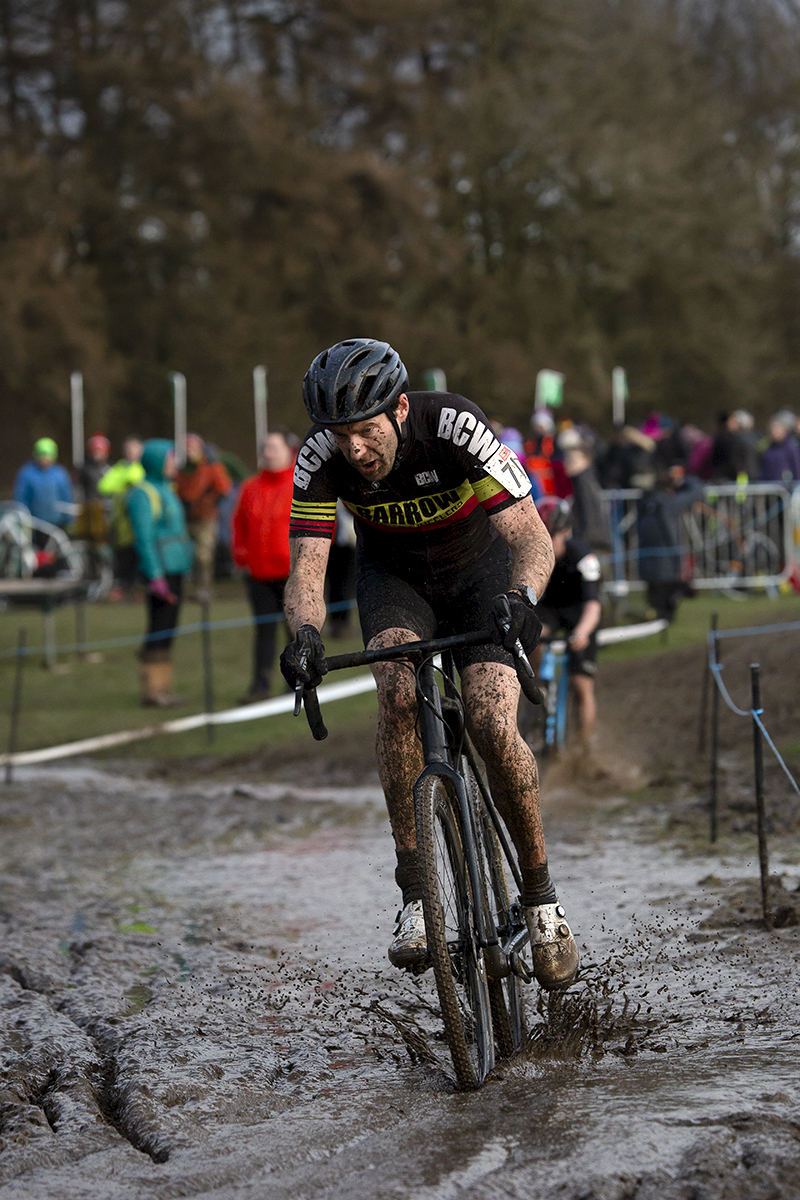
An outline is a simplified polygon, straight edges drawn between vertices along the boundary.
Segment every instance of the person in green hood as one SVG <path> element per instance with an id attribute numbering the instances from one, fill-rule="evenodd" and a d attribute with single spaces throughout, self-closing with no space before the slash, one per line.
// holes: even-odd
<path id="1" fill-rule="evenodd" d="M 185 576 L 192 568 L 193 548 L 186 528 L 183 507 L 171 483 L 177 473 L 173 444 L 165 439 L 150 439 L 144 443 L 141 463 L 145 477 L 130 488 L 126 496 L 126 506 L 132 528 L 139 569 L 147 582 L 148 628 L 144 643 L 139 651 L 142 705 L 166 707 L 181 703 L 172 693 L 172 643 L 177 623 Z"/>

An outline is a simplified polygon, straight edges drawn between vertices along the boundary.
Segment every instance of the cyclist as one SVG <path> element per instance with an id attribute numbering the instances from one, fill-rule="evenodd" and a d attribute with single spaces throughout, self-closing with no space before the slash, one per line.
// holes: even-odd
<path id="1" fill-rule="evenodd" d="M 507 596 L 512 625 L 505 635 L 497 625 L 497 644 L 462 649 L 458 659 L 469 732 L 486 765 L 491 788 L 519 854 L 536 977 L 544 988 L 568 987 L 576 975 L 579 955 L 549 875 L 540 813 L 536 761 L 517 731 L 516 712 L 519 687 L 510 650 L 517 638 L 531 650 L 541 631 L 534 604 L 547 583 L 553 560 L 551 545 L 530 496 L 530 484 L 515 455 L 498 442 L 483 411 L 460 395 L 408 391 L 408 375 L 396 351 L 385 342 L 353 338 L 324 351 L 312 363 L 304 379 L 303 398 L 314 424 L 297 455 L 290 535 L 292 566 L 284 597 L 285 617 L 294 638 L 280 658 L 284 675 L 291 686 L 318 684 L 327 667 L 320 631 L 325 618 L 324 583 L 337 500 L 341 499 L 354 518 L 358 540 L 358 608 L 365 644 L 369 649 L 490 627 L 497 595 Z M 394 966 L 424 966 L 427 956 L 411 788 L 422 767 L 412 674 L 400 663 L 375 665 L 378 694 L 377 754 L 397 855 L 396 880 L 404 897 L 388 955 Z"/>
<path id="2" fill-rule="evenodd" d="M 580 736 L 585 748 L 590 746 L 596 719 L 594 680 L 597 648 L 596 633 L 601 614 L 599 596 L 600 562 L 588 544 L 572 536 L 573 518 L 570 503 L 553 497 L 543 497 L 538 503 L 538 510 L 552 541 L 555 560 L 555 567 L 537 609 L 544 631 L 551 637 L 561 630 L 567 633 L 568 656 L 567 667 L 571 687 L 577 699 Z"/>

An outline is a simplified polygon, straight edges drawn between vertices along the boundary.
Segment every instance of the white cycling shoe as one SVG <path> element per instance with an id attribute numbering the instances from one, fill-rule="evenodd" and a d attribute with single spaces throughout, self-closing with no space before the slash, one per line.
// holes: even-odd
<path id="1" fill-rule="evenodd" d="M 408 902 L 398 914 L 393 931 L 394 937 L 388 951 L 388 957 L 393 966 L 403 968 L 412 968 L 424 966 L 428 963 L 428 954 L 422 900 Z"/>
<path id="2" fill-rule="evenodd" d="M 564 908 L 557 902 L 524 909 L 529 932 L 535 978 L 544 990 L 558 990 L 568 988 L 576 977 L 579 965 L 579 954 L 569 926 L 566 921 Z"/>

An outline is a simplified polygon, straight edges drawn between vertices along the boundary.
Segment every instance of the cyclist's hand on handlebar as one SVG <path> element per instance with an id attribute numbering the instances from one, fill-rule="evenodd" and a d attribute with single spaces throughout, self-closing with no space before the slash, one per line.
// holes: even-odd
<path id="1" fill-rule="evenodd" d="M 497 629 L 496 642 L 510 652 L 514 651 L 516 642 L 519 641 L 526 653 L 530 653 L 541 639 L 542 623 L 532 608 L 515 592 L 510 592 L 494 598 L 492 614 L 493 621 Z"/>
<path id="2" fill-rule="evenodd" d="M 299 686 L 316 688 L 328 670 L 325 654 L 325 648 L 319 631 L 313 625 L 302 625 L 296 632 L 294 640 L 287 645 L 280 657 L 280 666 L 282 674 L 291 688 L 295 689 Z"/>

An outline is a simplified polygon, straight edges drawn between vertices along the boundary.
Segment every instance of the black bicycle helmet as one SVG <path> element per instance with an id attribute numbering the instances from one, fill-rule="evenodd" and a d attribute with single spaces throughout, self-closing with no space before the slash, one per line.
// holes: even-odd
<path id="1" fill-rule="evenodd" d="M 537 502 L 537 508 L 548 532 L 552 536 L 573 526 L 573 519 L 570 505 L 568 501 L 552 496 L 543 496 Z"/>
<path id="2" fill-rule="evenodd" d="M 390 410 L 397 399 L 409 386 L 408 375 L 399 355 L 388 343 L 369 339 L 351 339 L 339 343 L 319 354 L 308 369 L 303 384 L 303 399 L 310 417 L 317 423 L 329 426 L 363 421 Z"/>

